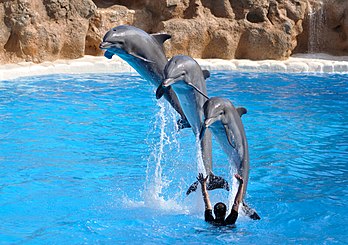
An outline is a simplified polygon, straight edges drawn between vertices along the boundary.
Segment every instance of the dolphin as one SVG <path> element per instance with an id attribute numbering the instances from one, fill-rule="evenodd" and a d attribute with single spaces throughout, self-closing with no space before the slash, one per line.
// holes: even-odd
<path id="1" fill-rule="evenodd" d="M 196 138 L 197 142 L 198 142 L 199 133 L 203 123 L 203 106 L 208 98 L 207 96 L 206 83 L 205 79 L 209 77 L 210 75 L 208 71 L 203 71 L 197 62 L 189 56 L 181 55 L 176 55 L 165 65 L 164 72 L 165 79 L 156 91 L 156 98 L 159 99 L 169 89 L 173 89 L 177 95 L 184 112 Z M 223 178 L 216 176 L 212 173 L 212 147 L 211 134 L 207 132 L 206 137 L 202 140 L 200 145 L 202 153 L 202 158 L 205 170 L 209 176 L 209 182 L 207 186 L 208 190 L 219 188 L 229 189 L 228 183 Z M 186 194 L 189 194 L 197 189 L 198 181 L 191 185 Z"/>
<path id="2" fill-rule="evenodd" d="M 240 117 L 248 111 L 244 108 L 235 108 L 233 104 L 229 100 L 217 97 L 213 97 L 206 101 L 203 107 L 205 119 L 201 129 L 200 136 L 201 140 L 205 138 L 206 130 L 208 128 L 210 129 L 222 148 L 229 158 L 230 162 L 233 162 L 239 174 L 244 178 L 243 193 L 243 209 L 246 214 L 253 219 L 260 219 L 259 215 L 245 203 L 244 199 L 248 183 L 249 175 L 249 157 L 248 144 L 244 128 Z"/>
<path id="3" fill-rule="evenodd" d="M 144 79 L 149 81 L 157 88 L 164 79 L 164 75 L 163 71 L 167 61 L 163 48 L 163 42 L 172 37 L 168 34 L 149 34 L 142 30 L 133 26 L 122 25 L 113 28 L 106 33 L 100 45 L 100 49 L 105 50 L 104 56 L 109 59 L 115 54 L 124 60 L 138 72 Z M 178 121 L 178 129 L 190 127 L 186 117 L 181 107 L 177 97 L 173 90 L 169 88 L 165 92 L 164 97 L 180 115 L 182 117 Z"/>

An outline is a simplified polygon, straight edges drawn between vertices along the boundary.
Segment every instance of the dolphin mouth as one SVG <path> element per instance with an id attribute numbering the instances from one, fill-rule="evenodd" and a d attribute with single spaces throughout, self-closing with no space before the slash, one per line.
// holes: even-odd
<path id="1" fill-rule="evenodd" d="M 213 117 L 205 119 L 204 124 L 205 127 L 207 128 L 217 121 L 218 121 L 218 118 L 216 117 Z"/>
<path id="2" fill-rule="evenodd" d="M 182 80 L 182 75 L 178 75 L 177 77 L 172 78 L 168 78 L 163 81 L 158 87 L 156 91 L 156 99 L 160 99 L 166 92 L 170 87 L 171 85 L 180 80 Z"/>
<path id="3" fill-rule="evenodd" d="M 166 79 L 162 82 L 162 86 L 165 88 L 166 88 L 179 81 L 183 80 L 183 76 L 181 74 L 175 77 L 171 77 Z"/>
<path id="4" fill-rule="evenodd" d="M 165 88 L 169 87 L 170 86 L 174 83 L 175 83 L 175 79 L 173 78 L 167 78 L 169 79 L 165 79 L 162 83 L 162 87 Z"/>
<path id="5" fill-rule="evenodd" d="M 111 47 L 112 47 L 113 44 L 109 42 L 101 42 L 99 46 L 100 49 L 107 49 Z"/>

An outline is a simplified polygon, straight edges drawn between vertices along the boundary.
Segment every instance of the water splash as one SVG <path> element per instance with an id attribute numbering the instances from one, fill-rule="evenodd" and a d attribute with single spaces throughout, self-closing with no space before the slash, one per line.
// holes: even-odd
<path id="1" fill-rule="evenodd" d="M 197 133 L 196 138 L 196 153 L 197 169 L 197 173 L 203 173 L 204 176 L 208 175 L 207 174 L 204 166 L 203 157 L 202 149 L 200 145 L 199 133 L 198 135 Z"/>
<path id="2" fill-rule="evenodd" d="M 237 169 L 233 166 L 236 166 L 229 159 L 229 163 L 230 165 L 229 170 L 228 183 L 230 183 L 230 190 L 228 194 L 228 214 L 231 211 L 234 201 L 238 188 L 239 184 L 235 177 L 234 179 L 234 174 L 237 173 Z"/>
<path id="3" fill-rule="evenodd" d="M 174 210 L 183 210 L 183 207 L 178 202 L 181 190 L 172 196 L 167 196 L 164 194 L 164 190 L 169 187 L 173 180 L 172 181 L 173 176 L 168 177 L 168 175 L 164 174 L 163 169 L 166 163 L 170 162 L 172 165 L 176 158 L 172 157 L 180 152 L 180 144 L 177 138 L 178 130 L 176 122 L 176 113 L 169 105 L 169 104 L 159 100 L 157 103 L 160 108 L 155 117 L 155 122 L 153 122 L 154 127 L 150 130 L 149 134 L 155 133 L 160 135 L 159 139 L 155 136 L 148 144 L 151 148 L 151 153 L 147 160 L 146 181 L 142 195 L 146 206 L 154 208 Z"/>

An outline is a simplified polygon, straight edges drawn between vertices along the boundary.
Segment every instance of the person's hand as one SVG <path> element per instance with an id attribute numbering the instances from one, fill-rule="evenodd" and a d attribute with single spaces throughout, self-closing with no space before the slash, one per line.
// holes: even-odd
<path id="1" fill-rule="evenodd" d="M 236 174 L 234 175 L 237 180 L 238 180 L 240 184 L 243 184 L 243 178 L 238 174 Z"/>
<path id="2" fill-rule="evenodd" d="M 201 185 L 207 184 L 206 183 L 207 181 L 209 176 L 207 175 L 204 179 L 203 174 L 204 173 L 199 173 L 198 177 L 197 178 L 197 179 Z"/>

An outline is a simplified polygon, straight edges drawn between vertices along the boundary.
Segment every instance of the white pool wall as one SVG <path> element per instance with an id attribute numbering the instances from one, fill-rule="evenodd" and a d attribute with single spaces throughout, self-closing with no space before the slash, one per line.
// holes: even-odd
<path id="1" fill-rule="evenodd" d="M 293 56 L 288 59 L 283 61 L 267 60 L 256 61 L 235 59 L 233 60 L 211 59 L 196 59 L 203 69 L 207 69 L 211 71 L 223 70 L 228 71 L 255 72 L 273 72 L 296 73 L 348 73 L 348 56 L 331 56 L 324 54 L 299 54 Z M 52 62 L 47 62 L 36 64 L 29 62 L 25 62 L 13 64 L 0 65 L 0 80 L 6 80 L 29 76 L 56 74 L 70 74 L 93 73 L 114 73 L 135 72 L 127 63 L 115 55 L 110 61 L 102 56 L 84 56 L 83 58 L 72 60 L 59 60 Z"/>

